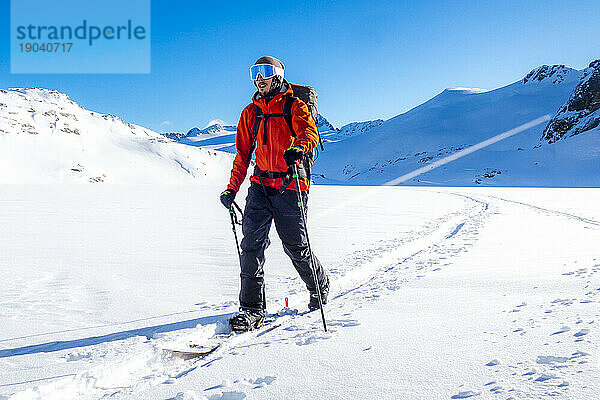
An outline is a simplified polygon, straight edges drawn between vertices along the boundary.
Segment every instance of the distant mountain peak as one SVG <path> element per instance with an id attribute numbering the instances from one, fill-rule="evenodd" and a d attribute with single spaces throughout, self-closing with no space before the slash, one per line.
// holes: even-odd
<path id="1" fill-rule="evenodd" d="M 385 122 L 381 118 L 376 120 L 370 120 L 366 121 L 354 122 L 347 124 L 338 129 L 338 137 L 351 137 L 361 135 L 372 129 L 381 125 Z"/>
<path id="2" fill-rule="evenodd" d="M 237 126 L 231 125 L 224 125 L 220 123 L 215 123 L 203 129 L 199 129 L 197 126 L 189 130 L 185 136 L 188 137 L 193 137 L 202 135 L 215 134 L 219 133 L 235 131 Z"/>
<path id="3" fill-rule="evenodd" d="M 525 76 L 522 81 L 523 84 L 530 84 L 540 82 L 550 82 L 554 84 L 558 84 L 570 78 L 579 78 L 580 72 L 564 65 L 543 65 L 534 69 Z"/>
<path id="4" fill-rule="evenodd" d="M 315 122 L 319 133 L 334 131 L 335 131 L 335 129 L 333 125 L 322 115 L 321 114 L 317 114 L 317 119 Z"/>
<path id="5" fill-rule="evenodd" d="M 23 98 L 35 99 L 36 102 L 42 102 L 50 104 L 60 105 L 69 104 L 74 105 L 79 108 L 83 108 L 78 104 L 76 103 L 66 94 L 57 90 L 47 89 L 39 87 L 32 87 L 28 88 L 16 88 L 2 89 L 0 93 L 11 95 L 23 96 Z"/>

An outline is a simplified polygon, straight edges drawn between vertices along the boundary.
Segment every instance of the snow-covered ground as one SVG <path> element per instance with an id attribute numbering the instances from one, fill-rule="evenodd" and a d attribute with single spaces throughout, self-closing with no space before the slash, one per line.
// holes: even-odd
<path id="1" fill-rule="evenodd" d="M 166 357 L 163 348 L 183 347 L 188 341 L 215 343 L 214 333 L 227 333 L 226 319 L 236 310 L 239 271 L 229 217 L 216 198 L 223 185 L 144 186 L 124 185 L 64 185 L 60 186 L 4 185 L 0 186 L 0 293 L 0 399 L 289 399 L 458 399 L 472 397 L 478 399 L 596 399 L 599 392 L 600 257 L 597 244 L 600 239 L 600 189 L 536 189 L 313 186 L 309 203 L 311 244 L 331 275 L 332 290 L 326 312 L 330 331 L 324 334 L 318 313 L 279 316 L 277 329 L 239 335 L 226 340 L 219 350 L 202 360 L 186 361 Z M 306 310 L 307 295 L 273 232 L 266 268 L 268 312 L 278 312 L 287 296 L 293 309 Z"/>

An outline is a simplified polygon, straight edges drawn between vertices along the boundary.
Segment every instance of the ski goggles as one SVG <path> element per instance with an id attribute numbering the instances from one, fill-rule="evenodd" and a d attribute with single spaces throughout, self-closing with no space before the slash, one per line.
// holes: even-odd
<path id="1" fill-rule="evenodd" d="M 274 66 L 270 64 L 256 64 L 250 67 L 250 76 L 253 81 L 257 80 L 259 75 L 264 79 L 268 79 L 276 75 L 284 76 L 284 69 Z"/>

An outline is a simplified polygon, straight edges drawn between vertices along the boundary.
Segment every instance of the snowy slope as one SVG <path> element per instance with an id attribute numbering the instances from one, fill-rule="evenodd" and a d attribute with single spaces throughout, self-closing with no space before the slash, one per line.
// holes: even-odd
<path id="1" fill-rule="evenodd" d="M 368 133 L 330 144 L 314 167 L 316 182 L 368 185 L 381 184 L 544 115 L 553 116 L 584 77 L 584 72 L 561 66 L 542 66 L 532 71 L 522 80 L 495 90 L 460 88 L 447 89 L 427 102 L 372 129 Z M 600 186 L 600 165 L 596 156 L 600 150 L 600 133 L 597 129 L 586 133 L 575 140 L 569 140 L 559 144 L 550 145 L 540 140 L 544 128 L 543 124 L 525 132 L 438 169 L 412 179 L 405 184 L 466 186 L 483 185 L 536 186 Z"/>
<path id="2" fill-rule="evenodd" d="M 74 102 L 65 93 L 37 88 L 0 90 L 0 183 L 102 182 L 123 183 L 161 183 L 210 182 L 223 181 L 230 167 L 231 156 L 202 149 L 196 149 L 176 143 L 159 134 L 139 126 L 125 122 L 113 115 L 106 115 L 86 110 Z"/>
<path id="3" fill-rule="evenodd" d="M 225 320 L 236 310 L 239 270 L 228 215 L 214 199 L 220 187 L 187 187 L 86 185 L 40 188 L 22 185 L 2 187 L 0 217 L 5 234 L 0 236 L 0 274 L 12 277 L 0 281 L 0 400 L 136 399 L 464 399 L 595 399 L 600 389 L 600 349 L 597 338 L 600 333 L 600 259 L 595 245 L 600 239 L 600 192 L 596 189 L 427 188 L 315 186 L 311 193 L 311 244 L 332 277 L 332 292 L 326 311 L 330 332 L 323 333 L 319 313 L 280 316 L 278 328 L 224 339 L 218 351 L 204 359 L 187 362 L 166 357 L 162 348 L 184 347 L 190 341 L 208 344 L 220 341 L 213 335 L 229 333 Z M 293 309 L 305 310 L 308 296 L 275 235 L 270 235 L 274 242 L 267 252 L 266 272 L 268 312 L 280 311 L 287 296 Z"/>

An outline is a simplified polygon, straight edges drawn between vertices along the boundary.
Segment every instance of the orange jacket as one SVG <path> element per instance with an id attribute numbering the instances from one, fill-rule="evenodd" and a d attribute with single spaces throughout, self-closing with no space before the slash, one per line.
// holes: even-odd
<path id="1" fill-rule="evenodd" d="M 284 117 L 270 117 L 267 121 L 267 134 L 265 138 L 263 125 L 266 121 L 261 120 L 256 140 L 255 161 L 260 170 L 272 172 L 286 172 L 288 168 L 283 157 L 284 151 L 293 146 L 301 146 L 305 153 L 317 146 L 319 139 L 318 131 L 306 104 L 298 98 L 291 107 L 292 125 L 297 136 L 293 137 Z M 233 163 L 230 182 L 227 188 L 237 192 L 246 176 L 249 163 L 255 116 L 255 105 L 259 106 L 265 114 L 282 113 L 286 97 L 294 95 L 290 84 L 285 83 L 288 89 L 278 94 L 266 104 L 264 98 L 257 99 L 257 92 L 253 97 L 253 102 L 243 109 L 237 128 L 236 145 L 237 153 Z M 272 179 L 262 177 L 264 185 L 280 189 L 283 178 Z M 300 180 L 301 191 L 306 191 L 309 187 L 309 180 L 303 176 Z M 261 182 L 257 176 L 251 176 L 250 180 L 259 183 Z M 287 188 L 295 190 L 295 185 L 293 181 Z"/>

